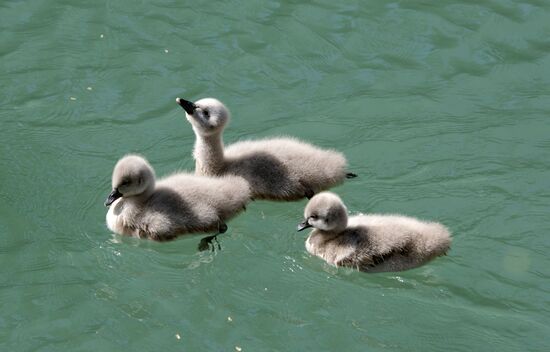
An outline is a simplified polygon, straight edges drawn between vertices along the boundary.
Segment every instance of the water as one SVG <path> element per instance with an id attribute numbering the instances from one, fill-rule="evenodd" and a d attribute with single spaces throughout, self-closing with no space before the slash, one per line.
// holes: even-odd
<path id="1" fill-rule="evenodd" d="M 543 351 L 548 348 L 550 332 L 549 226 L 550 176 L 550 5 L 547 1 L 371 2 L 230 1 L 183 4 L 177 1 L 137 2 L 5 1 L 0 2 L 0 119 L 1 123 L 0 218 L 0 351 L 168 350 L 251 351 L 430 351 L 453 350 Z M 221 238 L 223 250 L 215 254 L 195 252 L 199 236 L 159 244 L 111 235 L 104 223 L 104 200 L 110 190 L 110 174 L 115 161 L 127 152 L 140 152 L 149 159 L 160 175 L 179 169 L 192 169 L 193 132 L 174 100 L 178 96 L 194 99 L 213 95 L 226 103 L 234 114 L 224 141 L 285 134 L 344 151 L 359 177 L 335 189 L 352 211 L 397 212 L 443 222 L 454 232 L 451 254 L 409 272 L 369 275 L 330 267 L 304 251 L 305 234 L 294 232 L 306 201 L 291 203 L 254 202 L 245 213 L 229 223 L 229 233 Z"/>

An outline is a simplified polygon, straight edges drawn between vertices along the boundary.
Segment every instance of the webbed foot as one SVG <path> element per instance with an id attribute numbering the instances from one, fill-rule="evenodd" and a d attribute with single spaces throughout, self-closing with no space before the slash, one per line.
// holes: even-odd
<path id="1" fill-rule="evenodd" d="M 202 238 L 200 242 L 199 241 L 198 250 L 200 251 L 204 251 L 209 250 L 213 252 L 215 252 L 217 246 L 217 250 L 221 250 L 221 246 L 217 238 L 217 234 L 213 235 Z"/>
<path id="2" fill-rule="evenodd" d="M 204 251 L 210 249 L 213 253 L 216 249 L 221 250 L 221 246 L 217 238 L 218 235 L 221 234 L 225 233 L 227 231 L 228 227 L 225 223 L 219 223 L 218 226 L 218 233 L 214 235 L 209 236 L 202 238 L 200 242 L 199 241 L 198 250 L 200 251 Z"/>
<path id="3" fill-rule="evenodd" d="M 306 184 L 302 181 L 299 181 L 304 191 L 304 195 L 307 199 L 311 199 L 315 194 L 315 192 Z"/>

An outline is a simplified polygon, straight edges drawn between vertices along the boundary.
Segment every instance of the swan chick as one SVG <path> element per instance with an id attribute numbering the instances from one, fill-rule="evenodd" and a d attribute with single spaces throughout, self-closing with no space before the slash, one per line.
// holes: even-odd
<path id="1" fill-rule="evenodd" d="M 435 258 L 446 254 L 450 247 L 451 241 L 451 235 L 448 229 L 440 223 L 422 221 L 414 218 L 400 215 L 385 215 L 373 214 L 352 216 L 348 218 L 347 208 L 342 201 L 336 194 L 329 192 L 323 192 L 314 196 L 308 203 L 304 212 L 304 221 L 298 225 L 298 232 L 310 227 L 314 228 L 306 241 L 306 248 L 308 252 L 323 259 L 328 263 L 337 266 L 351 267 L 366 272 L 388 272 L 408 270 L 422 265 Z"/>
<path id="2" fill-rule="evenodd" d="M 209 232 L 224 233 L 227 229 L 226 221 L 232 218 L 244 209 L 250 198 L 250 192 L 247 182 L 242 178 L 231 175 L 219 178 L 203 177 L 186 173 L 177 173 L 156 181 L 154 170 L 145 158 L 139 155 L 131 154 L 123 157 L 115 165 L 112 176 L 112 190 L 104 204 L 109 207 L 106 218 L 108 228 L 118 234 L 161 241 L 170 240 L 184 234 Z M 215 235 L 207 237 L 201 244 L 203 250 L 210 242 L 216 239 Z"/>
<path id="3" fill-rule="evenodd" d="M 217 176 L 230 174 L 241 176 L 249 182 L 254 199 L 286 200 L 298 200 L 305 197 L 311 198 L 314 194 L 342 183 L 345 178 L 353 178 L 355 174 L 346 172 L 347 162 L 343 154 L 334 150 L 323 149 L 295 138 L 285 137 L 242 141 L 224 147 L 222 139 L 223 130 L 231 118 L 228 108 L 216 98 L 206 98 L 193 102 L 177 97 L 176 102 L 185 110 L 186 118 L 190 123 L 196 136 L 193 155 L 196 161 L 195 172 L 200 175 Z"/>

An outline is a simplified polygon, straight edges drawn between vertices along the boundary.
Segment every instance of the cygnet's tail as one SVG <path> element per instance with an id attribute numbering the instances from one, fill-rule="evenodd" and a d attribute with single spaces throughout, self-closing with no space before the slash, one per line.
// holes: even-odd
<path id="1" fill-rule="evenodd" d="M 347 174 L 346 172 L 346 177 L 347 179 L 356 178 L 358 175 L 354 173 L 350 172 L 348 172 Z"/>

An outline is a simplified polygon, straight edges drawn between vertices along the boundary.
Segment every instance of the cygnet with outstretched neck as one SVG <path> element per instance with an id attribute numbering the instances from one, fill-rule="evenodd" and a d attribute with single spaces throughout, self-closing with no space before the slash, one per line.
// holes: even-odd
<path id="1" fill-rule="evenodd" d="M 160 241 L 169 240 L 186 233 L 223 232 L 227 230 L 226 222 L 244 209 L 250 198 L 250 191 L 247 183 L 242 177 L 228 176 L 218 178 L 202 177 L 185 173 L 177 173 L 156 181 L 154 170 L 144 158 L 138 155 L 127 155 L 118 161 L 113 171 L 112 180 L 112 191 L 104 204 L 110 207 L 106 217 L 109 229 L 119 234 Z M 203 250 L 215 236 L 209 236 L 201 244 Z"/>
<path id="2" fill-rule="evenodd" d="M 334 150 L 322 149 L 294 138 L 285 137 L 250 141 L 241 141 L 223 148 L 222 133 L 230 118 L 229 110 L 218 100 L 211 98 L 202 99 L 194 103 L 178 97 L 177 102 L 185 110 L 187 119 L 191 124 L 196 136 L 194 155 L 196 162 L 196 173 L 200 175 L 216 176 L 230 174 L 242 176 L 249 182 L 253 198 L 258 199 L 283 200 L 297 200 L 305 197 L 310 198 L 316 193 L 342 183 L 345 178 L 355 177 L 357 175 L 346 172 L 347 162 L 343 154 Z"/>
<path id="3" fill-rule="evenodd" d="M 360 215 L 348 217 L 346 207 L 336 194 L 329 192 L 322 192 L 313 197 L 306 206 L 304 214 L 305 219 L 298 227 L 299 231 L 311 227 L 315 228 L 306 240 L 306 248 L 308 252 L 321 258 L 332 265 L 350 267 L 366 272 L 387 272 L 407 270 L 417 267 L 439 256 L 446 254 L 450 247 L 451 241 L 451 235 L 447 228 L 439 223 L 422 221 L 414 218 L 397 215 Z"/>

